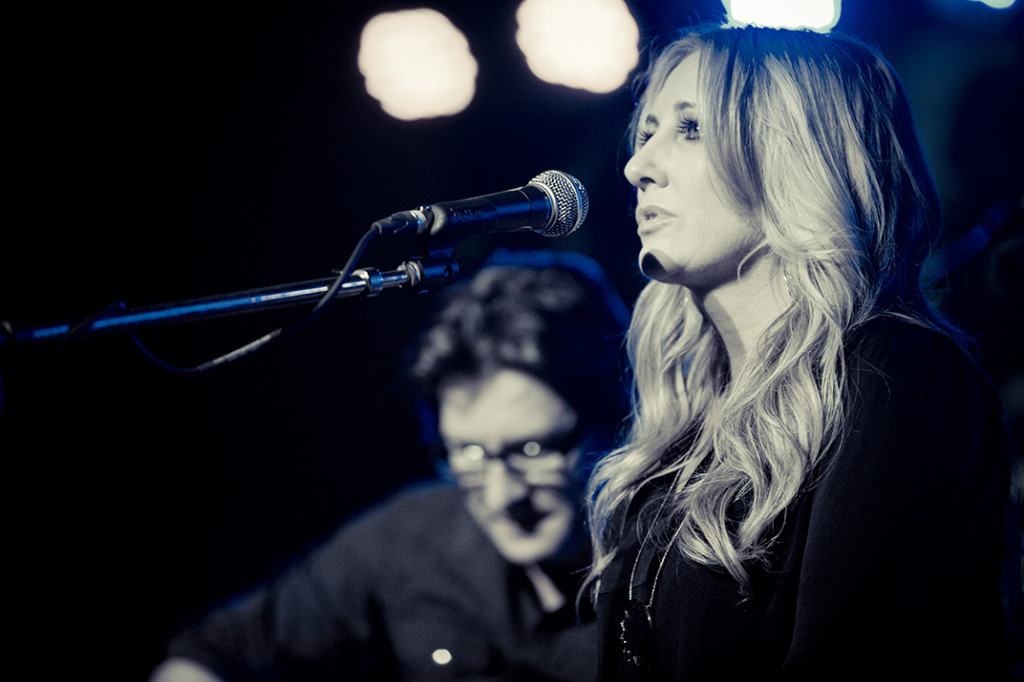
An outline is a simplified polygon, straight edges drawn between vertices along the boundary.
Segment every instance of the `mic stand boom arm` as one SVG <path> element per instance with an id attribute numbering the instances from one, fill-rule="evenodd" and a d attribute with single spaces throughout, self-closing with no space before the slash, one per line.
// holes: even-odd
<path id="1" fill-rule="evenodd" d="M 83 322 L 54 324 L 35 327 L 14 329 L 9 323 L 0 321 L 0 347 L 10 343 L 35 342 L 59 339 L 70 335 L 76 338 L 116 332 L 121 330 L 144 328 L 254 312 L 267 309 L 293 306 L 322 299 L 336 281 L 336 277 L 255 289 L 181 302 L 128 309 L 123 307 L 98 314 Z M 405 288 L 416 293 L 446 284 L 455 279 L 458 273 L 458 264 L 446 255 L 405 261 L 392 271 L 383 272 L 371 267 L 354 270 L 337 289 L 332 298 L 345 298 L 359 296 L 373 297 L 386 289 Z"/>

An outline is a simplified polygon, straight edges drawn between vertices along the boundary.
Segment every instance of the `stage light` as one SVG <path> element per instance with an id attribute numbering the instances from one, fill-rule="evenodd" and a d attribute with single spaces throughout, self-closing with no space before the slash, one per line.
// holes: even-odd
<path id="1" fill-rule="evenodd" d="M 996 9 L 1006 9 L 1012 6 L 1015 2 L 1015 0 L 973 0 L 976 1 L 981 2 L 991 8 Z"/>
<path id="2" fill-rule="evenodd" d="M 834 27 L 839 19 L 841 11 L 841 0 L 722 0 L 731 23 L 784 28 L 804 28 L 825 32 Z"/>
<path id="3" fill-rule="evenodd" d="M 464 35 L 443 15 L 429 8 L 378 14 L 365 25 L 361 35 L 358 57 L 358 66 L 365 79 L 367 92 L 381 103 L 381 107 L 393 117 L 404 120 L 428 118 L 455 114 L 465 109 L 473 98 L 478 67 Z"/>
<path id="4" fill-rule="evenodd" d="M 607 93 L 621 86 L 638 62 L 639 29 L 623 0 L 524 0 L 517 10 L 518 27 L 516 40 L 534 74 L 544 81 L 599 93 Z"/>

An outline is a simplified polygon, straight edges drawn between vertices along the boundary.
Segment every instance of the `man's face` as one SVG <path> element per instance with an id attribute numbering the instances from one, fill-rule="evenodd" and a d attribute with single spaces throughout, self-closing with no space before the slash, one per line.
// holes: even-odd
<path id="1" fill-rule="evenodd" d="M 469 511 L 503 556 L 513 564 L 528 565 L 554 557 L 579 530 L 577 509 L 579 490 L 575 475 L 578 414 L 545 383 L 523 372 L 502 369 L 480 380 L 452 383 L 440 391 L 439 429 L 447 449 L 451 470 L 466 492 Z"/>

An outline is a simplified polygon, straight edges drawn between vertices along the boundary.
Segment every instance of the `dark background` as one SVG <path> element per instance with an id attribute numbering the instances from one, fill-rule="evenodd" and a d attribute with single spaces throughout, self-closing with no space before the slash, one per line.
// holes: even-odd
<path id="1" fill-rule="evenodd" d="M 355 63 L 360 29 L 375 13 L 420 3 L 317 1 L 270 5 L 181 2 L 101 8 L 51 5 L 8 11 L 5 92 L 8 217 L 0 231 L 0 317 L 16 328 L 87 317 L 118 301 L 133 307 L 326 277 L 343 263 L 370 222 L 398 210 L 520 186 L 545 169 L 560 169 L 582 179 L 592 202 L 586 226 L 555 241 L 532 235 L 479 236 L 463 241 L 453 255 L 468 272 L 494 247 L 580 250 L 600 260 L 630 301 L 641 285 L 620 141 L 632 102 L 627 87 L 601 97 L 544 83 L 531 76 L 514 41 L 516 0 L 430 2 L 466 34 L 480 67 L 475 100 L 462 115 L 418 122 L 392 120 L 366 92 Z M 126 335 L 77 339 L 57 347 L 42 344 L 0 345 L 0 451 L 6 470 L 5 553 L 9 663 L 44 673 L 68 666 L 99 673 L 103 679 L 142 679 L 159 657 L 162 640 L 181 620 L 250 585 L 328 533 L 337 522 L 429 470 L 401 378 L 401 353 L 430 310 L 432 295 L 389 291 L 374 299 L 342 299 L 291 338 L 224 368 L 204 375 L 176 375 L 147 360 Z M 838 29 L 880 45 L 908 84 L 944 201 L 951 238 L 968 231 L 996 202 L 1021 199 L 1022 8 L 999 12 L 965 0 L 847 1 Z M 983 357 L 1015 415 L 1021 415 L 1019 324 L 1022 306 L 1020 216 L 996 232 L 987 249 L 950 275 L 950 305 L 965 321 L 986 331 Z M 140 331 L 139 338 L 157 357 L 182 366 L 209 360 L 293 319 L 299 311 L 289 310 Z M 645 41 L 675 27 L 723 16 L 720 2 L 630 1 Z M 411 245 L 397 242 L 372 244 L 359 263 L 389 270 L 413 254 Z"/>

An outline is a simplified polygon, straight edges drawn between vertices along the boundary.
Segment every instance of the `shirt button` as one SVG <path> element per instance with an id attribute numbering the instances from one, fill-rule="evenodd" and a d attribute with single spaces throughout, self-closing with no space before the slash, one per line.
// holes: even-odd
<path id="1" fill-rule="evenodd" d="M 431 656 L 432 660 L 438 665 L 444 666 L 448 664 L 452 661 L 453 657 L 450 651 L 444 648 L 441 648 L 434 651 Z"/>

